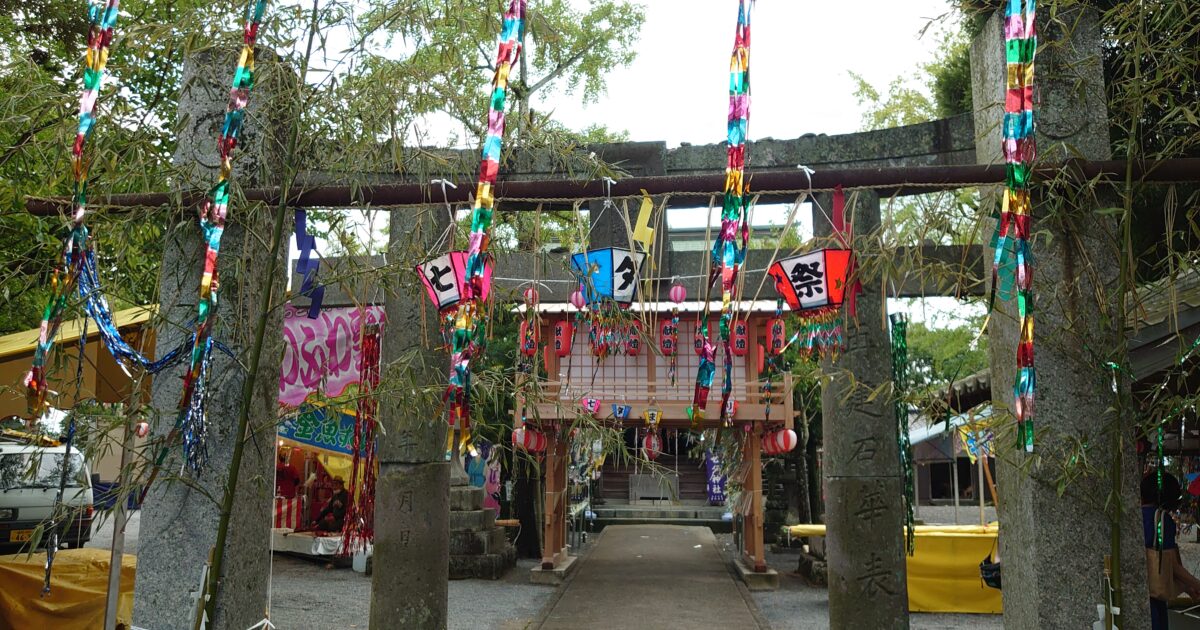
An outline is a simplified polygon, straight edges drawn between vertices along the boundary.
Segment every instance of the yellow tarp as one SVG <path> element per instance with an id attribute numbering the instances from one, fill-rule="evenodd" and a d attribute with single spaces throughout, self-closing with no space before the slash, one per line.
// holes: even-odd
<path id="1" fill-rule="evenodd" d="M 0 555 L 0 628 L 19 628 L 69 630 L 89 630 L 103 627 L 110 554 L 110 550 L 85 548 L 59 551 L 54 560 L 51 592 L 41 598 L 44 577 L 45 553 Z M 118 628 L 131 626 L 132 618 L 136 556 L 123 555 L 117 620 Z"/>
<path id="2" fill-rule="evenodd" d="M 909 610 L 916 612 L 996 613 L 1002 612 L 1001 591 L 986 586 L 980 578 L 979 563 L 993 551 L 998 531 L 997 525 L 982 526 L 915 526 L 915 554 L 907 557 L 907 574 Z M 787 528 L 792 537 L 826 536 L 826 525 L 796 525 Z"/>

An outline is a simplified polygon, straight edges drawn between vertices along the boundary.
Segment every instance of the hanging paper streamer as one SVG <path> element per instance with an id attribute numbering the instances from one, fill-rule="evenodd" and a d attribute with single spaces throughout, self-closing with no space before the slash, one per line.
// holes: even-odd
<path id="1" fill-rule="evenodd" d="M 25 378 L 31 426 L 46 410 L 47 377 L 46 364 L 61 322 L 68 298 L 73 292 L 88 244 L 88 231 L 84 223 L 87 201 L 88 169 L 84 154 L 85 146 L 96 123 L 95 106 L 103 81 L 109 50 L 118 16 L 118 0 L 107 0 L 100 2 L 89 2 L 87 46 L 83 74 L 83 87 L 80 98 L 77 134 L 72 148 L 73 196 L 72 227 L 64 241 L 61 259 L 51 278 L 50 296 L 43 313 L 31 368 Z"/>
<path id="2" fill-rule="evenodd" d="M 910 556 L 915 552 L 915 491 L 914 468 L 911 443 L 909 433 L 909 418 L 908 407 L 905 397 L 908 390 L 907 317 L 903 314 L 894 314 L 890 316 L 892 327 L 891 336 L 893 371 L 893 389 L 900 470 L 904 480 L 904 498 L 906 510 L 906 537 L 907 551 Z"/>
<path id="3" fill-rule="evenodd" d="M 359 381 L 359 395 L 356 406 L 350 481 L 349 486 L 352 490 L 344 521 L 342 536 L 342 554 L 347 556 L 366 548 L 373 540 L 376 473 L 376 439 L 374 433 L 378 401 L 375 394 L 380 378 L 380 325 L 372 321 L 364 326 L 361 347 L 362 363 Z"/>
<path id="4" fill-rule="evenodd" d="M 469 426 L 471 361 L 482 353 L 486 342 L 482 306 L 490 287 L 490 277 L 486 275 L 490 237 L 494 211 L 494 188 L 498 174 L 505 123 L 505 108 L 509 73 L 520 56 L 525 23 L 526 0 L 511 0 L 504 17 L 500 35 L 488 115 L 487 134 L 483 145 L 480 172 L 472 211 L 463 301 L 457 310 L 450 339 L 452 368 L 444 400 L 447 406 L 449 423 L 465 431 Z"/>
<path id="5" fill-rule="evenodd" d="M 1033 262 L 1029 242 L 1032 224 L 1030 187 L 1032 170 L 1036 155 L 1033 84 L 1037 43 L 1035 24 L 1036 0 L 1007 0 L 1005 12 L 1005 41 L 1007 76 L 1003 130 L 1003 152 L 1006 164 L 1007 190 L 1003 197 L 1002 209 L 993 239 L 995 253 L 991 301 L 1000 293 L 1002 299 L 1007 299 L 1015 283 L 1020 333 L 1017 351 L 1017 372 L 1014 385 L 1015 402 L 1014 413 L 1018 426 L 1019 448 L 1032 453 L 1034 445 L 1033 429 L 1036 380 L 1034 365 L 1034 335 L 1032 269 Z"/>
<path id="6" fill-rule="evenodd" d="M 299 292 L 299 296 L 306 296 L 310 298 L 310 304 L 307 316 L 311 319 L 316 319 L 319 315 L 325 291 L 325 286 L 316 284 L 316 276 L 320 268 L 319 255 L 314 257 L 316 242 L 316 238 L 308 233 L 306 225 L 306 210 L 298 207 L 295 211 L 295 225 L 294 232 L 299 255 L 296 264 L 296 273 L 301 274 L 303 279 Z"/>
<path id="7" fill-rule="evenodd" d="M 218 303 L 219 284 L 218 259 L 231 190 L 232 158 L 244 122 L 246 105 L 255 80 L 254 49 L 259 27 L 265 10 L 266 0 L 255 0 L 248 6 L 243 34 L 243 46 L 233 80 L 226 112 L 218 143 L 219 167 L 218 178 L 199 212 L 199 221 L 206 248 L 199 293 L 198 312 L 189 370 L 185 375 L 177 427 L 182 437 L 185 460 L 189 468 L 198 473 L 207 459 L 206 443 L 207 437 L 205 402 L 212 348 L 212 334 Z"/>
<path id="8" fill-rule="evenodd" d="M 728 152 L 720 231 L 712 248 L 712 270 L 708 279 L 709 288 L 719 276 L 722 290 L 722 305 L 719 329 L 724 358 L 721 417 L 724 424 L 730 425 L 733 421 L 726 412 L 732 392 L 732 369 L 733 363 L 730 338 L 733 304 L 738 298 L 737 274 L 744 260 L 750 232 L 745 218 L 750 204 L 749 188 L 744 181 L 750 101 L 749 62 L 750 36 L 750 13 L 744 0 L 740 0 L 733 50 L 730 63 L 729 106 L 727 126 Z M 713 352 L 702 352 L 692 407 L 687 411 L 694 425 L 703 419 L 715 366 Z"/>

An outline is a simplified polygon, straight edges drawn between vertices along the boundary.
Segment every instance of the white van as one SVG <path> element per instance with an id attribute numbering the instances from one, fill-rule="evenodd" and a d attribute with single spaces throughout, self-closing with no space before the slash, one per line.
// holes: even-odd
<path id="1" fill-rule="evenodd" d="M 63 468 L 63 458 L 66 453 L 66 446 L 38 446 L 25 443 L 6 442 L 0 439 L 0 548 L 10 553 L 28 545 L 36 528 L 47 523 L 52 514 Z M 89 468 L 81 452 L 76 449 L 71 449 L 67 481 L 62 500 L 62 507 L 69 516 L 62 522 L 60 541 L 70 547 L 80 547 L 91 538 L 94 507 Z M 41 544 L 46 545 L 50 536 L 44 534 Z"/>

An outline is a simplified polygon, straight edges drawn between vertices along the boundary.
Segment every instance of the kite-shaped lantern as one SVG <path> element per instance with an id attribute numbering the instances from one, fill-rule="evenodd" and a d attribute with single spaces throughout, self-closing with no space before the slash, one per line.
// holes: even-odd
<path id="1" fill-rule="evenodd" d="M 603 248 L 572 255 L 571 262 L 572 270 L 580 279 L 587 305 L 596 305 L 604 300 L 611 300 L 623 306 L 627 306 L 632 303 L 639 279 L 639 270 L 646 254 L 619 248 Z"/>
<path id="2" fill-rule="evenodd" d="M 846 291 L 846 279 L 851 254 L 850 250 L 834 249 L 823 249 L 806 254 L 781 260 L 774 263 L 768 271 L 775 281 L 776 290 L 787 302 L 791 309 L 796 312 L 841 305 Z"/>
<path id="3" fill-rule="evenodd" d="M 468 258 L 468 251 L 454 251 L 420 264 L 415 269 L 420 276 L 430 299 L 440 311 L 445 311 L 458 305 L 464 298 L 467 283 L 465 278 Z M 477 296 L 480 301 L 486 301 L 491 283 L 492 267 L 490 261 L 484 267 L 482 282 L 483 295 Z"/>

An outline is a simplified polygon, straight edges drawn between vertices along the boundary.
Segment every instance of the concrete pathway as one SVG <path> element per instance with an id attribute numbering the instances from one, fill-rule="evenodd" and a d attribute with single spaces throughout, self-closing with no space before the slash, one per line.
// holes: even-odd
<path id="1" fill-rule="evenodd" d="M 605 528 L 598 540 L 560 592 L 558 599 L 550 602 L 537 627 L 547 630 L 574 629 L 652 628 L 659 629 L 734 628 L 745 629 L 761 628 L 749 594 L 730 572 L 711 531 L 707 527 L 664 525 L 618 525 Z"/>

